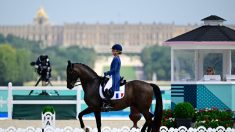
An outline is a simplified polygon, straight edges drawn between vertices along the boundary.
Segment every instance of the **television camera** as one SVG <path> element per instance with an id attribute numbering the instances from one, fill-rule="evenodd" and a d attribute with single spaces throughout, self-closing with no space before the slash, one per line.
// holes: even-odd
<path id="1" fill-rule="evenodd" d="M 51 74 L 51 69 L 52 71 L 49 59 L 50 58 L 46 55 L 40 55 L 35 62 L 31 62 L 30 65 L 33 66 L 40 77 L 39 78 L 35 85 L 36 86 L 38 86 L 39 82 L 42 81 L 42 86 L 46 86 L 51 85 L 52 87 L 52 83 L 50 82 Z M 49 95 L 44 89 L 41 94 L 40 92 L 40 95 Z M 33 91 L 32 89 L 29 94 L 30 96 L 33 92 Z M 55 89 L 55 93 L 59 96 L 58 92 Z"/>

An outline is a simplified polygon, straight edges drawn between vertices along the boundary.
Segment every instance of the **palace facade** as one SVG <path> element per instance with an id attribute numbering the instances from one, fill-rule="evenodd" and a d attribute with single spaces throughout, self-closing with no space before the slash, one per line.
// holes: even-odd
<path id="1" fill-rule="evenodd" d="M 197 25 L 192 25 L 182 26 L 173 24 L 163 24 L 159 23 L 145 24 L 144 23 L 132 24 L 126 22 L 122 24 L 117 24 L 113 23 L 105 24 L 98 23 L 94 24 L 79 23 L 75 23 L 60 25 L 54 25 L 50 23 L 49 18 L 45 10 L 41 7 L 37 12 L 33 20 L 33 24 L 23 25 L 9 25 L 11 26 L 4 25 L 0 25 L 0 32 L 5 36 L 11 34 L 25 39 L 37 41 L 41 41 L 43 45 L 47 47 L 57 45 L 68 47 L 74 45 L 78 45 L 82 47 L 94 48 L 98 52 L 103 53 L 110 52 L 110 47 L 115 43 L 121 43 L 124 47 L 126 53 L 140 53 L 144 47 L 157 44 L 161 45 L 164 41 L 191 30 L 199 26 Z"/>

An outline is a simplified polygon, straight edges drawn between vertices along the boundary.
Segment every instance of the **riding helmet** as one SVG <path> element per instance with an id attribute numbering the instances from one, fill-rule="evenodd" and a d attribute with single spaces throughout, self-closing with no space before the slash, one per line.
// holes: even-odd
<path id="1" fill-rule="evenodd" d="M 112 47 L 113 50 L 116 50 L 121 52 L 122 50 L 122 46 L 119 44 L 114 44 Z"/>

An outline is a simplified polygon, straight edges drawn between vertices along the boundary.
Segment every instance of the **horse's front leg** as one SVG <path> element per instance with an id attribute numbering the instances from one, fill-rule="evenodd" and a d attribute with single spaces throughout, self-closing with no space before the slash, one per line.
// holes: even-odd
<path id="1" fill-rule="evenodd" d="M 84 117 L 82 116 L 93 112 L 89 107 L 87 108 L 81 112 L 80 112 L 78 117 L 80 122 L 81 128 L 83 128 L 84 130 L 85 127 L 82 117 Z"/>
<path id="2" fill-rule="evenodd" d="M 98 132 L 101 132 L 101 112 L 100 111 L 98 112 L 94 112 L 96 120 L 96 121 Z"/>

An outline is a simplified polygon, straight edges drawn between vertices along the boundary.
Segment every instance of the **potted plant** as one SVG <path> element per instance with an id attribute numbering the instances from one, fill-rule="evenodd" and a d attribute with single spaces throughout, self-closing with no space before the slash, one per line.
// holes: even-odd
<path id="1" fill-rule="evenodd" d="M 53 115 L 55 112 L 55 111 L 53 107 L 54 106 L 45 106 L 43 109 L 42 113 L 45 114 L 47 112 L 51 112 Z"/>
<path id="2" fill-rule="evenodd" d="M 45 106 L 42 111 L 42 124 L 43 132 L 44 130 L 47 126 L 51 126 L 55 128 L 55 113 L 56 115 L 55 110 L 52 106 Z M 50 113 L 47 113 L 48 112 Z"/>
<path id="3" fill-rule="evenodd" d="M 194 117 L 195 111 L 193 107 L 190 103 L 186 102 L 182 102 L 184 103 L 180 103 L 175 106 L 174 111 L 174 115 L 176 122 L 176 127 L 184 126 L 188 128 L 191 127 L 192 121 L 192 120 Z"/>

